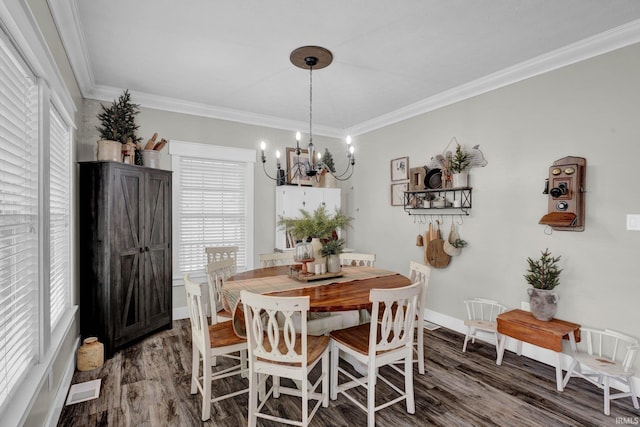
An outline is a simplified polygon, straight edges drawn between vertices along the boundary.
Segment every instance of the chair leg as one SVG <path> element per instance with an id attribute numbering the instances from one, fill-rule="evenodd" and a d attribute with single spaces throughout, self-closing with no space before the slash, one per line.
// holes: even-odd
<path id="1" fill-rule="evenodd" d="M 463 352 L 466 352 L 467 344 L 470 338 L 471 334 L 471 328 L 468 328 L 467 331 L 464 342 L 463 347 Z"/>
<path id="2" fill-rule="evenodd" d="M 330 367 L 330 396 L 331 400 L 337 400 L 338 382 L 338 373 L 339 351 L 336 345 L 332 341 L 330 351 L 330 360 L 331 358 Z"/>
<path id="3" fill-rule="evenodd" d="M 248 427 L 256 427 L 257 419 L 256 412 L 258 403 L 257 398 L 258 392 L 258 388 L 260 381 L 259 374 L 255 373 L 250 373 L 249 378 L 249 389 L 248 412 Z"/>
<path id="4" fill-rule="evenodd" d="M 322 389 L 323 401 L 322 406 L 326 408 L 329 404 L 329 377 L 330 373 L 329 354 L 325 353 L 322 357 L 322 375 L 324 375 L 322 382 Z"/>
<path id="5" fill-rule="evenodd" d="M 608 376 L 604 376 L 602 383 L 603 384 L 604 396 L 604 414 L 608 416 L 609 414 L 610 416 L 610 393 L 609 378 Z"/>
<path id="6" fill-rule="evenodd" d="M 192 346 L 192 370 L 191 389 L 190 394 L 197 394 L 197 386 L 199 370 L 199 351 L 194 343 Z"/>
<path id="7" fill-rule="evenodd" d="M 405 358 L 405 386 L 406 402 L 407 412 L 410 414 L 414 414 L 415 412 L 414 389 L 413 382 L 413 363 L 411 357 L 413 353 L 411 348 L 411 350 Z"/>
<path id="8" fill-rule="evenodd" d="M 368 368 L 367 396 L 367 409 L 368 423 L 368 427 L 375 427 L 375 396 L 376 374 L 376 369 L 370 364 Z"/>
<path id="9" fill-rule="evenodd" d="M 575 369 L 578 362 L 574 359 L 568 369 L 565 377 L 562 383 L 562 386 L 564 390 L 572 375 L 574 369 Z"/>
<path id="10" fill-rule="evenodd" d="M 633 384 L 633 377 L 629 377 L 627 381 L 633 404 L 634 408 L 639 409 L 640 409 L 638 400 Z"/>
<path id="11" fill-rule="evenodd" d="M 308 409 L 308 397 L 309 391 L 308 372 L 306 372 L 304 376 L 304 380 L 303 380 L 301 388 L 302 418 L 302 426 L 308 426 L 308 421 L 309 423 L 308 416 L 309 416 Z"/>
<path id="12" fill-rule="evenodd" d="M 424 333 L 423 324 L 419 324 L 417 328 L 417 348 L 418 366 L 418 370 L 419 374 L 424 375 L 425 371 L 424 364 Z"/>
<path id="13" fill-rule="evenodd" d="M 212 378 L 211 380 L 212 374 L 210 361 L 203 358 L 203 380 L 202 413 L 202 421 L 207 421 L 210 417 L 211 408 Z"/>
<path id="14" fill-rule="evenodd" d="M 272 377 L 273 397 L 275 398 L 279 398 L 280 394 L 279 388 L 280 386 L 280 377 L 273 375 Z"/>

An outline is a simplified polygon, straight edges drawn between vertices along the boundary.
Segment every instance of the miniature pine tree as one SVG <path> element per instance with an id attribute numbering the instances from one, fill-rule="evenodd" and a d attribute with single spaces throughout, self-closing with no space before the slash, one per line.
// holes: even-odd
<path id="1" fill-rule="evenodd" d="M 139 126 L 135 124 L 135 117 L 139 112 L 139 105 L 132 103 L 128 90 L 125 90 L 123 94 L 108 107 L 101 105 L 103 111 L 96 116 L 101 122 L 101 126 L 96 126 L 101 138 L 107 140 L 118 141 L 124 144 L 130 138 L 134 144 L 142 140 L 142 138 L 136 136 L 136 131 Z"/>
<path id="2" fill-rule="evenodd" d="M 322 162 L 329 168 L 330 172 L 334 173 L 336 172 L 333 158 L 331 154 L 326 147 L 322 158 Z"/>

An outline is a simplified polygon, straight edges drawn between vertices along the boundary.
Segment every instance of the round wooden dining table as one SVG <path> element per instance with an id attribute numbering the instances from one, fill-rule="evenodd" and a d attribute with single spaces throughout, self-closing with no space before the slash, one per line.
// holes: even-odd
<path id="1" fill-rule="evenodd" d="M 267 293 L 272 296 L 293 297 L 310 296 L 310 312 L 328 312 L 358 310 L 371 308 L 369 297 L 370 289 L 385 289 L 403 287 L 411 284 L 411 280 L 397 272 L 379 277 L 374 277 L 317 285 L 310 282 L 306 284 L 302 282 L 300 288 Z M 282 266 L 262 268 L 239 273 L 226 280 L 231 281 L 265 278 L 276 276 L 288 275 L 291 266 Z"/>

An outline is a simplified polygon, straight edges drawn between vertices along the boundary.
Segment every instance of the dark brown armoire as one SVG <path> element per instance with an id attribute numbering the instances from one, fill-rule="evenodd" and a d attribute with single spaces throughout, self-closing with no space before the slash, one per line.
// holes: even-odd
<path id="1" fill-rule="evenodd" d="M 171 188 L 172 172 L 108 161 L 79 162 L 79 196 L 80 326 L 82 337 L 95 336 L 104 344 L 106 357 L 111 357 L 115 351 L 152 332 L 172 326 L 172 307 Z"/>

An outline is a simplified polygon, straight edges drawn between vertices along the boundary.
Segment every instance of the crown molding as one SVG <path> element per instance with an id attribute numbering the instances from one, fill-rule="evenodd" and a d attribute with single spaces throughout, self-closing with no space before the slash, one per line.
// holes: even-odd
<path id="1" fill-rule="evenodd" d="M 594 57 L 640 42 L 640 20 L 636 20 L 629 23 L 531 59 L 435 95 L 402 108 L 348 128 L 348 133 L 352 135 L 360 135 L 464 100 L 539 75 Z"/>
<path id="2" fill-rule="evenodd" d="M 636 20 L 548 53 L 539 56 L 427 98 L 407 106 L 344 129 L 314 124 L 314 133 L 318 135 L 340 138 L 347 134 L 355 136 L 376 130 L 493 90 L 609 52 L 640 42 L 640 20 Z M 107 101 L 117 98 L 123 89 L 97 86 L 94 81 L 85 41 L 79 20 L 76 0 L 48 0 L 53 15 L 82 94 L 86 98 Z M 308 123 L 187 101 L 178 99 L 131 91 L 140 106 L 260 126 L 289 130 L 305 129 Z"/>
<path id="3" fill-rule="evenodd" d="M 308 122 L 295 121 L 272 116 L 264 115 L 188 101 L 180 99 L 165 97 L 138 91 L 129 90 L 136 103 L 144 107 L 167 111 L 241 123 L 251 125 L 294 131 L 298 131 L 309 126 Z M 85 98 L 108 102 L 111 102 L 122 94 L 123 89 L 105 86 L 94 86 L 91 90 L 83 94 Z M 344 137 L 344 130 L 326 126 L 314 124 L 313 130 L 315 135 L 339 138 Z"/>
<path id="4" fill-rule="evenodd" d="M 87 46 L 84 33 L 80 24 L 76 0 L 47 0 L 53 19 L 68 57 L 79 88 L 83 96 L 87 93 L 91 91 L 94 86 L 94 79 L 90 59 L 86 47 Z"/>

